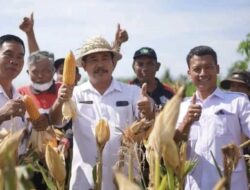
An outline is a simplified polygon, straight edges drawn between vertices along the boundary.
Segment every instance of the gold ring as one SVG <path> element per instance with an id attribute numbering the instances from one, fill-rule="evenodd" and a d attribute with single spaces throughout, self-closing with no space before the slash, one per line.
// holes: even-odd
<path id="1" fill-rule="evenodd" d="M 198 113 L 194 113 L 194 117 L 197 117 L 198 115 Z"/>

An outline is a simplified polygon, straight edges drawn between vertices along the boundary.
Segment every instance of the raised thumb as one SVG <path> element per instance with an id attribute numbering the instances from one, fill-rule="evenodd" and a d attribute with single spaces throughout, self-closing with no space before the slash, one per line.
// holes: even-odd
<path id="1" fill-rule="evenodd" d="M 194 93 L 192 97 L 191 102 L 192 104 L 196 104 L 196 94 Z"/>
<path id="2" fill-rule="evenodd" d="M 141 89 L 141 96 L 147 96 L 147 83 L 143 83 Z"/>

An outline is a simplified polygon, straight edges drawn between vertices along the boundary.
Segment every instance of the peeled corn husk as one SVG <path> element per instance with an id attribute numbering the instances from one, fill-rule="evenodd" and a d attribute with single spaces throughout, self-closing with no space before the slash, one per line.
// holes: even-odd
<path id="1" fill-rule="evenodd" d="M 115 179 L 117 183 L 118 187 L 119 190 L 140 190 L 140 187 L 131 181 L 121 173 L 119 172 L 115 172 Z"/>
<path id="2" fill-rule="evenodd" d="M 47 144 L 46 146 L 45 157 L 46 162 L 49 172 L 54 179 L 61 183 L 65 181 L 66 175 L 66 171 L 64 159 L 62 157 L 51 145 Z"/>
<path id="3" fill-rule="evenodd" d="M 14 133 L 10 134 L 6 137 L 4 139 L 1 143 L 0 146 L 0 168 L 3 168 L 5 164 L 6 153 L 7 154 L 9 154 L 9 157 L 13 158 L 14 162 L 17 155 L 18 147 L 22 137 L 25 129 L 24 128 Z"/>
<path id="4" fill-rule="evenodd" d="M 175 133 L 175 129 L 177 120 L 179 114 L 179 110 L 180 104 L 183 98 L 184 92 L 184 87 L 181 87 L 172 99 L 165 105 L 163 109 L 157 116 L 154 125 L 154 127 L 149 137 L 148 144 L 148 146 L 152 146 L 157 152 L 160 156 L 161 154 L 163 145 L 168 143 L 169 140 L 173 139 Z"/>
<path id="5" fill-rule="evenodd" d="M 100 119 L 97 124 L 95 130 L 96 142 L 99 149 L 102 150 L 104 147 L 107 141 L 109 140 L 110 136 L 110 131 L 108 123 L 105 119 Z"/>
<path id="6" fill-rule="evenodd" d="M 29 142 L 29 147 L 30 145 L 33 150 L 34 148 L 34 151 L 40 154 L 44 155 L 45 151 L 46 145 L 49 144 L 53 147 L 57 147 L 57 142 L 56 135 L 52 128 L 49 128 L 45 131 L 37 131 L 33 129 L 31 133 L 30 139 Z"/>
<path id="7" fill-rule="evenodd" d="M 180 162 L 178 150 L 176 143 L 172 139 L 168 141 L 167 140 L 166 144 L 163 145 L 162 151 L 162 155 L 165 165 L 170 167 L 175 171 L 176 171 L 177 174 L 178 172 L 179 166 Z"/>
<path id="8" fill-rule="evenodd" d="M 70 100 L 68 101 L 63 103 L 62 108 L 62 109 L 63 120 L 70 121 L 68 120 L 72 119 L 74 120 L 76 117 L 77 116 L 76 105 L 72 100 Z"/>
<path id="9" fill-rule="evenodd" d="M 134 143 L 135 142 L 140 142 L 144 139 L 147 139 L 151 131 L 154 124 L 154 120 L 151 120 L 149 121 L 144 118 L 138 121 L 134 121 L 129 127 L 125 129 L 123 139 L 123 144 L 128 144 L 130 142 Z"/>

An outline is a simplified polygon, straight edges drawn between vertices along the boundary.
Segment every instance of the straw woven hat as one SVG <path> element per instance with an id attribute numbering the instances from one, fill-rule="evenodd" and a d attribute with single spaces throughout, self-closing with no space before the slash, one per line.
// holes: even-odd
<path id="1" fill-rule="evenodd" d="M 77 60 L 76 59 L 78 67 L 81 67 L 83 62 L 84 62 L 82 58 L 90 54 L 100 52 L 111 52 L 113 55 L 114 57 L 112 58 L 116 61 L 120 60 L 122 57 L 122 55 L 118 52 L 112 49 L 111 46 L 104 38 L 100 37 L 94 37 L 85 42 L 83 46 L 82 47 L 78 49 Z"/>

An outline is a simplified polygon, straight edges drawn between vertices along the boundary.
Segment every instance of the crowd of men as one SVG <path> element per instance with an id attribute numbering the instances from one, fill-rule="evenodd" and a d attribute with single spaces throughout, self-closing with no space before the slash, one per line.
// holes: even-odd
<path id="1" fill-rule="evenodd" d="M 122 44 L 128 40 L 127 32 L 118 26 L 114 43 L 112 47 L 107 40 L 101 37 L 95 37 L 88 40 L 80 47 L 77 56 L 77 65 L 75 85 L 71 86 L 62 83 L 63 57 L 55 60 L 53 53 L 40 50 L 33 29 L 34 22 L 33 15 L 25 17 L 19 28 L 27 34 L 29 53 L 28 60 L 24 61 L 25 49 L 23 40 L 14 35 L 8 34 L 0 36 L 0 130 L 11 130 L 13 119 L 17 125 L 16 131 L 25 126 L 25 107 L 21 97 L 26 94 L 31 96 L 41 114 L 40 118 L 32 122 L 32 130 L 44 130 L 53 125 L 63 129 L 65 135 L 59 143 L 64 145 L 68 151 L 71 147 L 73 151 L 72 158 L 70 184 L 70 189 L 74 190 L 87 189 L 93 189 L 94 184 L 92 172 L 96 162 L 97 152 L 96 140 L 93 132 L 97 122 L 103 118 L 107 120 L 110 128 L 110 138 L 103 151 L 103 173 L 102 190 L 108 190 L 115 189 L 112 169 L 116 162 L 121 140 L 122 133 L 133 121 L 141 119 L 152 120 L 155 116 L 155 110 L 159 110 L 175 95 L 170 86 L 161 82 L 156 76 L 156 72 L 160 69 L 160 63 L 157 58 L 156 52 L 151 47 L 142 47 L 134 52 L 132 67 L 137 77 L 128 84 L 116 80 L 112 75 L 115 67 L 119 67 L 119 60 L 123 57 L 119 51 Z M 176 128 L 175 138 L 176 142 L 187 141 L 188 145 L 189 159 L 194 158 L 198 160 L 197 166 L 187 175 L 185 189 L 196 189 L 211 190 L 220 178 L 210 152 L 212 152 L 219 166 L 223 167 L 223 161 L 221 147 L 230 143 L 242 144 L 242 136 L 250 137 L 250 106 L 248 98 L 250 94 L 250 76 L 248 72 L 236 72 L 220 83 L 222 90 L 217 86 L 217 76 L 220 70 L 216 52 L 210 47 L 203 45 L 192 48 L 186 58 L 188 76 L 197 89 L 193 96 L 184 100 L 181 105 L 180 112 Z M 248 189 L 246 170 L 246 165 L 242 157 L 232 175 L 231 189 Z M 70 99 L 76 104 L 77 114 L 76 119 L 62 122 L 62 104 Z M 22 87 L 14 87 L 12 82 L 19 74 L 23 68 L 24 62 L 29 66 L 27 72 L 30 78 L 30 84 Z M 87 74 L 88 80 L 82 84 L 76 85 L 80 79 L 79 69 L 83 69 Z M 46 189 L 39 175 L 37 179 L 35 174 L 33 181 L 37 189 Z M 148 170 L 146 166 L 143 175 L 147 175 Z"/>

